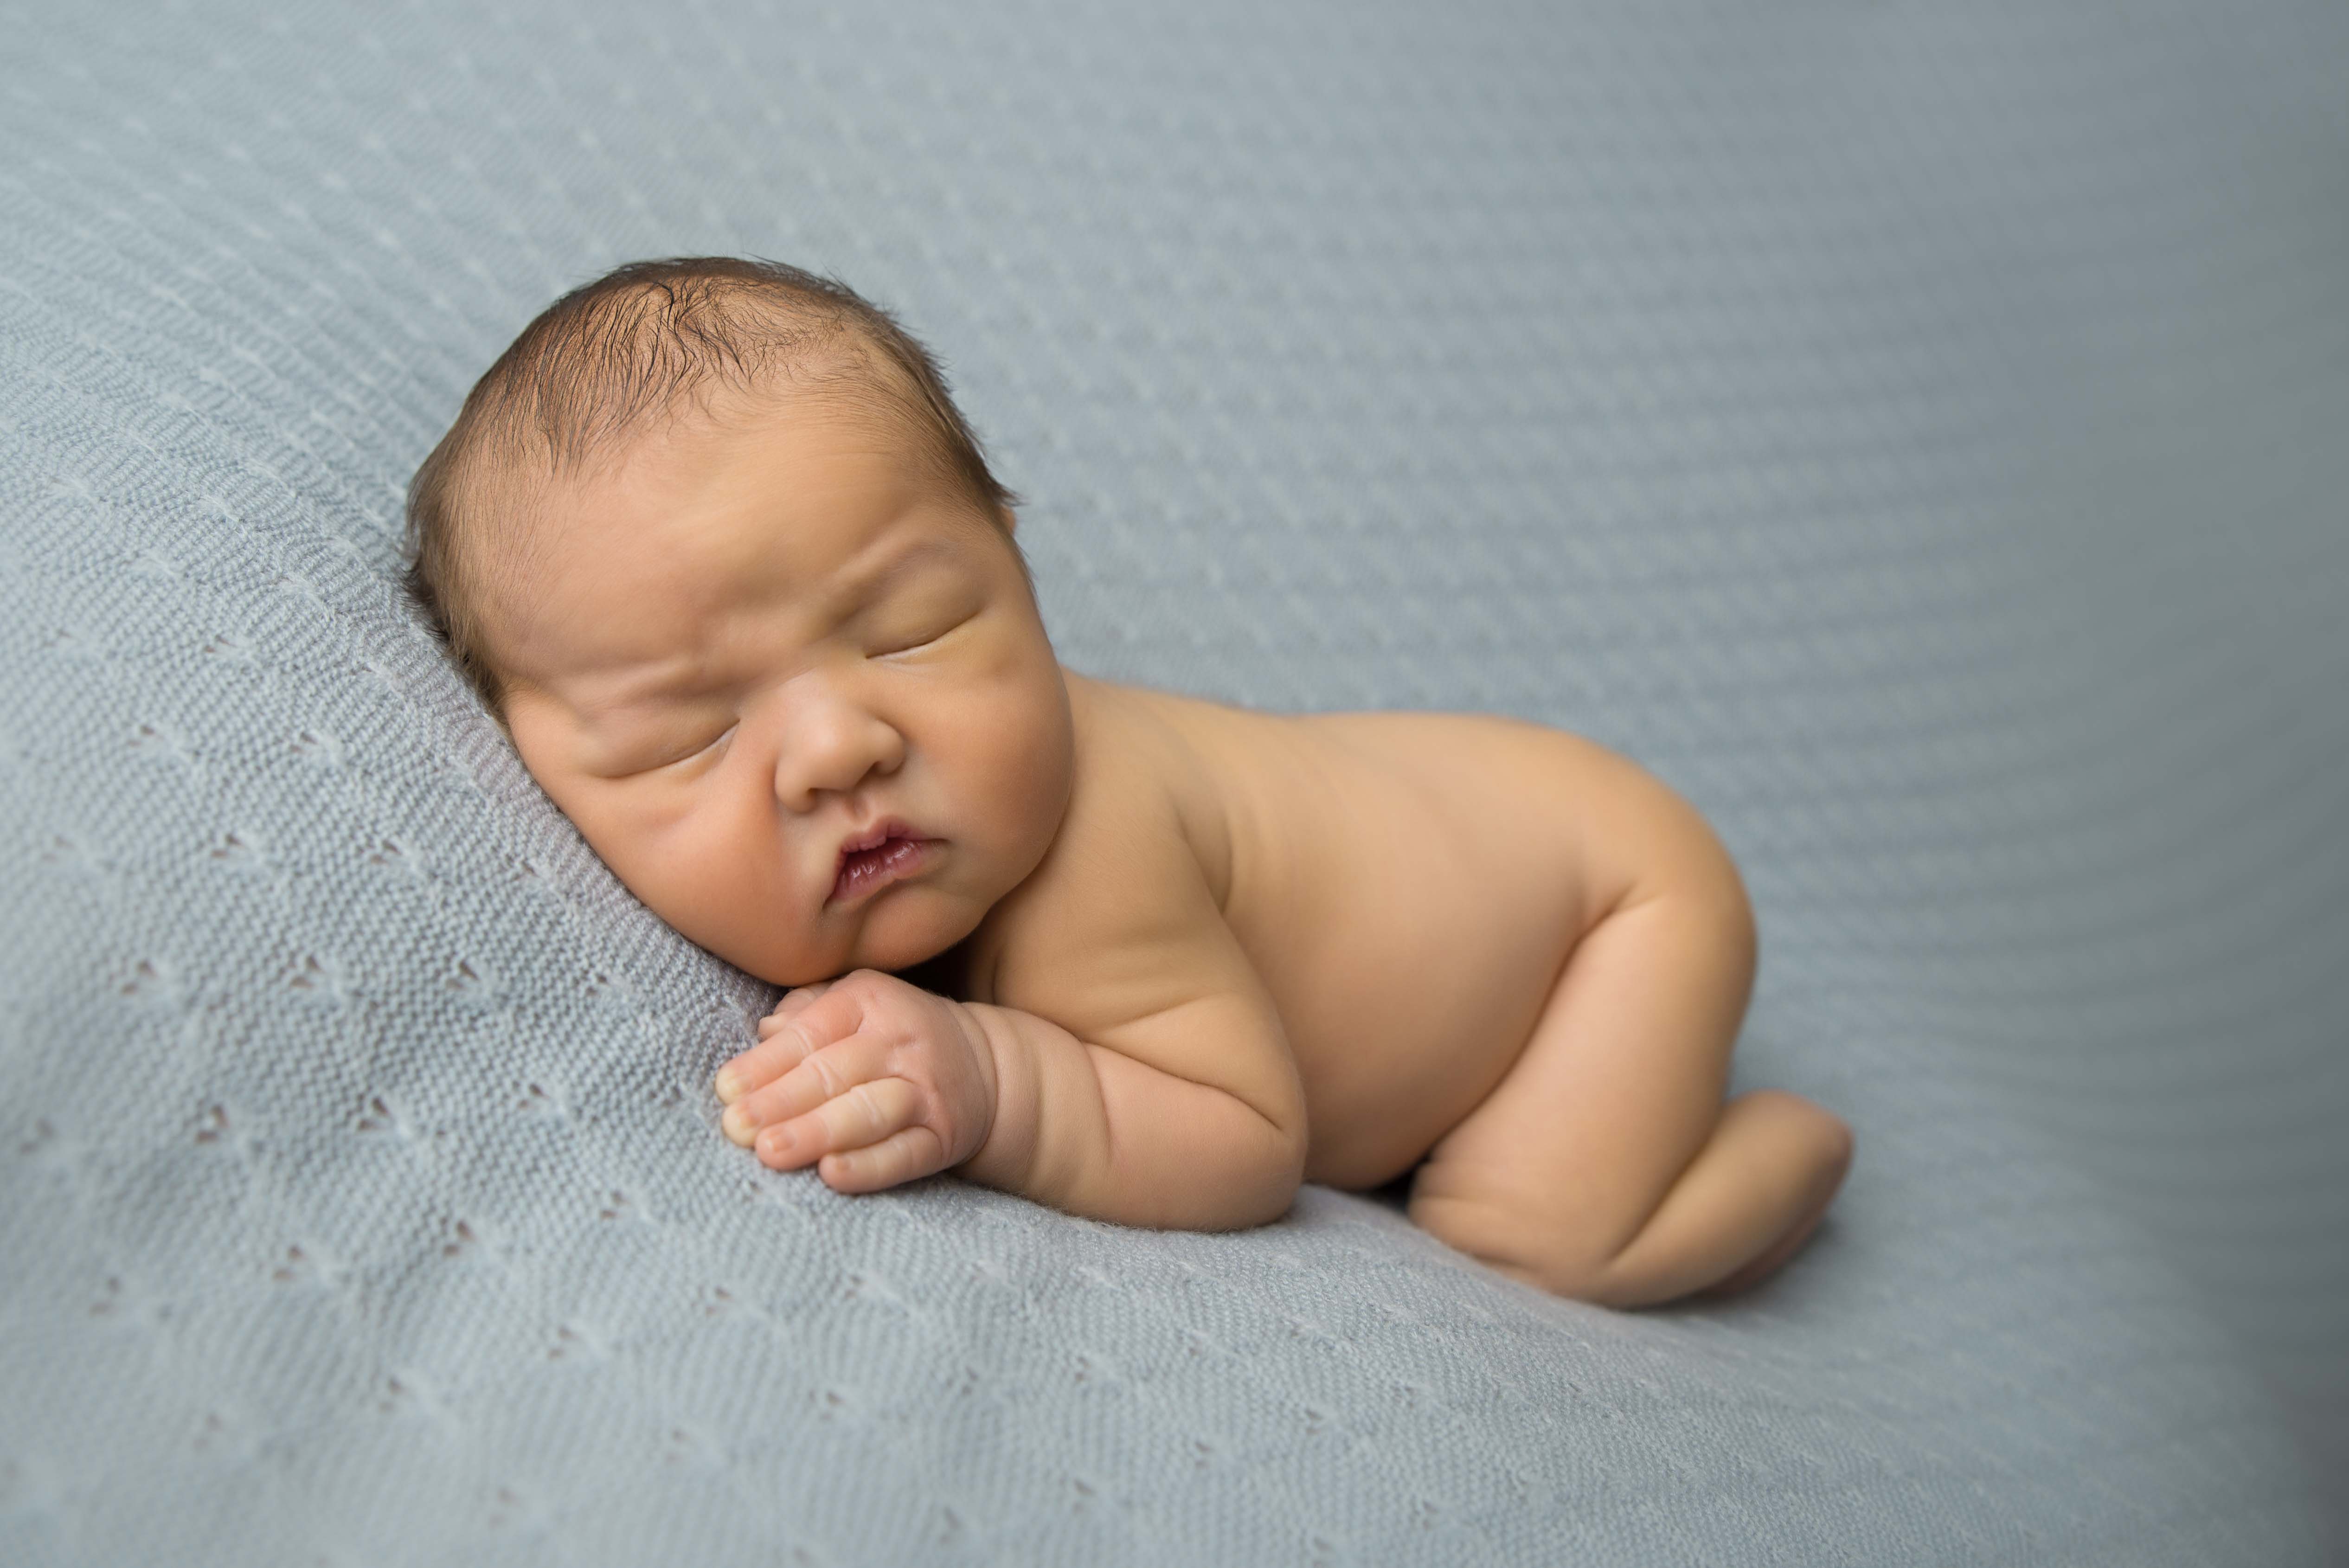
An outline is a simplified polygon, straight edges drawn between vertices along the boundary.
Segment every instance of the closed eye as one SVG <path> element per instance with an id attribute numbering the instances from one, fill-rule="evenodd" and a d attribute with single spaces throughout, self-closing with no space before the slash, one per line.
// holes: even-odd
<path id="1" fill-rule="evenodd" d="M 739 723 L 728 727 L 706 742 L 688 744 L 684 748 L 654 762 L 640 771 L 647 773 L 658 772 L 707 757 L 720 751 L 737 731 Z"/>
<path id="2" fill-rule="evenodd" d="M 946 625 L 907 635 L 878 639 L 879 645 L 873 649 L 872 657 L 886 657 L 927 647 L 941 640 L 975 617 L 974 613 L 957 617 Z"/>

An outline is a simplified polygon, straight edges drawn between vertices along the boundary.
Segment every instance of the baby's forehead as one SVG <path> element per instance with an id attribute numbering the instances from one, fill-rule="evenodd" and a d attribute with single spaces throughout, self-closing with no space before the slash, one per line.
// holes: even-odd
<path id="1" fill-rule="evenodd" d="M 723 538 L 750 543 L 768 537 L 823 538 L 868 522 L 874 512 L 905 505 L 953 482 L 901 415 L 873 399 L 796 390 L 754 400 L 736 395 L 720 406 L 678 411 L 655 424 L 619 433 L 573 461 L 554 464 L 527 458 L 511 466 L 486 545 L 505 550 L 519 562 L 595 543 L 608 548 L 639 541 L 663 551 Z"/>
<path id="2" fill-rule="evenodd" d="M 552 477 L 517 502 L 504 538 L 487 544 L 491 619 L 501 627 L 550 618 L 609 623 L 709 613 L 743 601 L 802 602 L 822 612 L 912 576 L 986 571 L 990 550 L 1009 547 L 974 498 L 909 451 L 905 440 L 876 421 L 801 410 L 797 417 L 764 423 L 682 423 L 576 473 Z"/>

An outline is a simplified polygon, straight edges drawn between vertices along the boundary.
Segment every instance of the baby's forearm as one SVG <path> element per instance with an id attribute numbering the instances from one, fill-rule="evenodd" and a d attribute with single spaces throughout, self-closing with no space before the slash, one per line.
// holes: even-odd
<path id="1" fill-rule="evenodd" d="M 1172 1075 L 1085 1040 L 1047 1019 L 1010 1007 L 964 1003 L 993 1054 L 997 1100 L 993 1123 L 984 1145 L 958 1170 L 968 1178 L 1073 1213 L 1130 1225 L 1168 1229 L 1228 1230 L 1263 1223 L 1288 1210 L 1302 1176 L 1302 1143 L 1231 1092 Z"/>

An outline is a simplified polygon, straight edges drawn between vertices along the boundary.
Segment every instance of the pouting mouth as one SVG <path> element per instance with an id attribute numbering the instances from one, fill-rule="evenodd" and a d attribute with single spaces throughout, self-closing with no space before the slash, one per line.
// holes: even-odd
<path id="1" fill-rule="evenodd" d="M 885 818 L 867 830 L 853 835 L 842 843 L 835 871 L 844 868 L 851 857 L 861 852 L 878 847 L 893 838 L 913 839 L 921 836 L 910 826 L 898 818 Z"/>
<path id="2" fill-rule="evenodd" d="M 891 820 L 853 836 L 844 842 L 826 906 L 853 904 L 883 887 L 919 874 L 931 862 L 935 840 L 922 837 L 902 822 Z"/>

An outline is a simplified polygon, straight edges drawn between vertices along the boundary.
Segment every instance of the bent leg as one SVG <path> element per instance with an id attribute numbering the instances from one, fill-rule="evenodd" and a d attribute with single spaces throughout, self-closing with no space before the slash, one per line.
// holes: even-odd
<path id="1" fill-rule="evenodd" d="M 1410 1218 L 1448 1243 L 1552 1293 L 1622 1306 L 1653 1303 L 1726 1282 L 1752 1265 L 1781 1262 L 1830 1199 L 1849 1157 L 1849 1134 L 1833 1116 L 1788 1094 L 1749 1094 L 1723 1110 L 1727 1064 L 1753 977 L 1753 934 L 1741 894 L 1718 888 L 1657 896 L 1609 916 L 1577 946 L 1517 1063 L 1486 1099 L 1434 1147 L 1413 1184 Z"/>
<path id="2" fill-rule="evenodd" d="M 1714 1133 L 1630 1245 L 1609 1264 L 1602 1285 L 1626 1306 L 1671 1300 L 1702 1290 L 1729 1294 L 1758 1282 L 1792 1256 L 1823 1217 L 1848 1167 L 1852 1140 L 1841 1121 L 1809 1101 L 1779 1091 L 1756 1091 L 1729 1103 Z"/>

